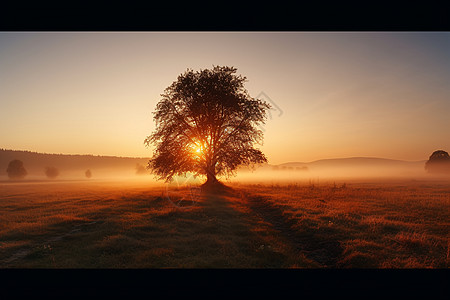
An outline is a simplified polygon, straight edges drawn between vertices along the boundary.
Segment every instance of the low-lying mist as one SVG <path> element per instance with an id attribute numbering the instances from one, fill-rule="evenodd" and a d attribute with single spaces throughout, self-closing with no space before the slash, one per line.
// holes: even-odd
<path id="1" fill-rule="evenodd" d="M 243 170 L 238 172 L 237 176 L 229 178 L 228 181 L 233 182 L 251 183 L 272 184 L 292 183 L 299 182 L 316 184 L 321 182 L 326 183 L 352 181 L 403 179 L 414 180 L 432 180 L 441 179 L 445 180 L 450 179 L 450 176 L 439 174 L 428 174 L 421 163 L 411 163 L 410 165 L 400 166 L 360 166 L 320 167 L 304 169 L 288 168 L 283 169 L 265 168 L 260 168 L 253 170 Z"/>
<path id="2" fill-rule="evenodd" d="M 418 161 L 414 162 L 377 158 L 355 157 L 353 158 L 329 159 L 306 163 L 295 162 L 276 165 L 265 164 L 252 168 L 240 168 L 235 176 L 217 178 L 226 184 L 239 183 L 274 184 L 285 184 L 294 183 L 313 184 L 354 181 L 404 179 L 411 180 L 450 180 L 450 175 L 428 173 L 425 167 L 425 161 Z M 90 181 L 139 182 L 146 185 L 165 184 L 165 181 L 158 181 L 156 176 L 146 169 L 148 158 L 132 158 L 56 155 L 50 155 L 26 152 L 3 150 L 0 164 L 4 170 L 0 174 L 0 181 L 26 182 L 35 181 L 45 182 L 66 181 Z M 24 178 L 16 180 L 9 180 L 6 170 L 9 160 L 19 158 L 28 173 Z M 184 176 L 178 176 L 168 185 L 172 186 L 191 185 L 200 185 L 207 179 L 203 177 L 196 177 L 188 174 Z"/>

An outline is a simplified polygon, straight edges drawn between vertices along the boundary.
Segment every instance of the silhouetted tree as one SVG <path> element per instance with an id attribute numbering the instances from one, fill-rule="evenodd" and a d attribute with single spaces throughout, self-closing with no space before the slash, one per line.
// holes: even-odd
<path id="1" fill-rule="evenodd" d="M 27 174 L 27 172 L 23 165 L 23 162 L 19 160 L 15 159 L 16 160 L 12 160 L 8 165 L 6 172 L 8 173 L 8 177 L 11 179 L 23 179 Z"/>
<path id="2" fill-rule="evenodd" d="M 263 137 L 263 133 L 257 126 L 265 123 L 267 116 L 267 111 L 271 106 L 263 100 L 251 98 L 244 86 L 247 77 L 235 75 L 237 69 L 233 67 L 224 67 L 216 66 L 211 69 L 200 70 L 195 72 L 189 69 L 183 74 L 165 90 L 154 114 L 157 129 L 143 141 L 148 146 L 153 144 L 156 148 L 147 168 L 164 180 L 170 181 L 173 176 L 191 172 L 195 175 L 202 175 L 207 177 L 206 183 L 213 183 L 218 182 L 216 176 L 227 175 L 232 175 L 238 166 L 268 162 L 266 156 L 258 149 L 254 149 L 254 144 L 261 144 Z"/>
<path id="3" fill-rule="evenodd" d="M 51 179 L 56 178 L 59 174 L 59 170 L 55 167 L 46 167 L 45 169 L 45 173 L 47 177 Z"/>
<path id="4" fill-rule="evenodd" d="M 430 173 L 450 173 L 450 158 L 449 154 L 445 151 L 441 150 L 437 150 L 432 153 L 425 165 L 425 169 Z"/>
<path id="5" fill-rule="evenodd" d="M 85 171 L 85 175 L 87 178 L 91 178 L 92 176 L 92 171 L 91 173 L 90 169 L 89 169 Z"/>

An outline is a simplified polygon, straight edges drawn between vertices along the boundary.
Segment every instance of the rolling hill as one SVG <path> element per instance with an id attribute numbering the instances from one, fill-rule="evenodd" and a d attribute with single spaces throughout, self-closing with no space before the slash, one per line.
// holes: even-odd
<path id="1" fill-rule="evenodd" d="M 303 162 L 292 162 L 284 163 L 277 166 L 281 166 L 292 167 L 305 166 L 311 168 L 329 168 L 352 167 L 404 167 L 421 165 L 423 166 L 427 160 L 419 161 L 409 161 L 389 159 L 384 158 L 368 157 L 352 157 L 348 158 L 324 159 L 315 161 L 307 163 Z"/>

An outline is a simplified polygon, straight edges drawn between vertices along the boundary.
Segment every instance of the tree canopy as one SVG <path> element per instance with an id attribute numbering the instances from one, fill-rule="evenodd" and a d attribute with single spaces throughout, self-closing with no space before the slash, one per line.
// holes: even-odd
<path id="1" fill-rule="evenodd" d="M 266 156 L 253 145 L 262 144 L 263 132 L 257 127 L 261 124 L 265 124 L 267 117 L 267 112 L 271 107 L 268 103 L 262 100 L 252 98 L 244 87 L 247 78 L 236 74 L 237 69 L 233 67 L 226 67 L 216 66 L 211 69 L 196 71 L 189 69 L 178 77 L 163 93 L 154 113 L 156 128 L 152 134 L 146 138 L 144 142 L 147 146 L 155 145 L 154 154 L 150 160 L 147 167 L 162 180 L 170 181 L 175 175 L 183 175 L 190 172 L 197 176 L 207 176 L 207 182 L 217 182 L 216 176 L 232 175 L 239 165 L 249 165 L 267 162 Z"/>

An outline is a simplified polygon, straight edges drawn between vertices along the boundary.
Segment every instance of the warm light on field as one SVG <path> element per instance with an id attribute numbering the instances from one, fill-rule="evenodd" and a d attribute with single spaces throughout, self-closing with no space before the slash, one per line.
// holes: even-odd
<path id="1" fill-rule="evenodd" d="M 0 183 L 0 235 L 3 239 L 0 254 L 0 267 L 55 268 L 129 268 L 187 267 L 290 268 L 294 267 L 313 268 L 328 266 L 339 268 L 448 268 L 448 250 L 447 227 L 450 187 L 448 183 L 436 181 L 412 181 L 356 183 L 350 181 L 333 184 L 318 183 L 249 185 L 241 184 L 229 185 L 235 191 L 227 195 L 202 194 L 191 186 L 193 182 L 181 178 L 177 182 L 168 186 L 168 190 L 161 186 L 150 186 L 144 181 L 29 183 Z M 195 206 L 180 208 L 173 206 L 181 199 L 188 203 L 195 196 Z"/>

